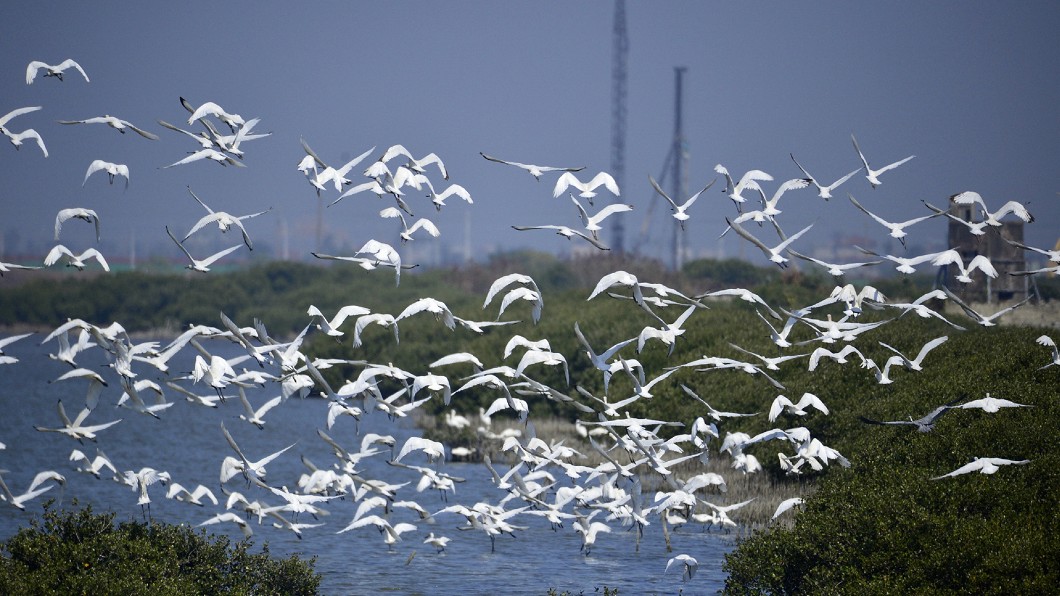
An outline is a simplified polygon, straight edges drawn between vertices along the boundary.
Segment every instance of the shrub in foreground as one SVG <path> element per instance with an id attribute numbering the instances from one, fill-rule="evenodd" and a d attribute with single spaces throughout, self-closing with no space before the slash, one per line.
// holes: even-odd
<path id="1" fill-rule="evenodd" d="M 46 507 L 45 513 L 0 546 L 0 594 L 62 593 L 67 594 L 316 594 L 321 578 L 313 569 L 314 560 L 304 561 L 295 556 L 283 560 L 270 558 L 267 545 L 257 554 L 247 552 L 251 545 L 247 539 L 234 544 L 226 537 L 198 532 L 187 526 L 130 521 L 114 524 L 114 513 L 96 514 L 89 507 L 76 511 L 55 511 Z"/>

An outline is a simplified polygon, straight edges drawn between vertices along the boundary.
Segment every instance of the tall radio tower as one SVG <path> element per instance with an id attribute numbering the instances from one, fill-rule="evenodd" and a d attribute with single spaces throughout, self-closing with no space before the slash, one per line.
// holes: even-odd
<path id="1" fill-rule="evenodd" d="M 687 193 L 687 180 L 686 173 L 687 149 L 684 136 L 682 123 L 683 75 L 687 67 L 675 67 L 675 120 L 673 144 L 671 151 L 674 158 L 672 162 L 672 196 L 677 200 L 684 201 Z M 678 272 L 682 269 L 685 250 L 684 231 L 679 222 L 674 220 L 672 253 L 673 251 L 673 269 Z"/>
<path id="2" fill-rule="evenodd" d="M 613 29 L 612 74 L 612 124 L 611 147 L 611 173 L 620 189 L 624 189 L 625 138 L 626 120 L 627 72 L 628 40 L 626 24 L 625 0 L 615 0 L 615 7 Z M 624 253 L 624 230 L 621 217 L 613 217 L 612 222 L 612 249 L 618 254 Z"/>

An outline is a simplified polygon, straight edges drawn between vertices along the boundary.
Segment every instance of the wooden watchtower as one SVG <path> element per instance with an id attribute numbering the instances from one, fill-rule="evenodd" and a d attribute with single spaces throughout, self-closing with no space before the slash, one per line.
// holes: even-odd
<path id="1" fill-rule="evenodd" d="M 948 246 L 958 251 L 966 264 L 977 255 L 986 255 L 998 273 L 997 278 L 991 279 L 978 270 L 972 274 L 972 283 L 963 283 L 955 279 L 959 272 L 956 267 L 949 266 L 945 272 L 945 284 L 965 301 L 996 303 L 1026 298 L 1029 290 L 1027 276 L 1013 276 L 1008 272 L 1026 270 L 1026 264 L 1023 250 L 1010 244 L 1006 239 L 1023 243 L 1023 221 L 1005 221 L 1001 227 L 986 226 L 984 235 L 974 235 L 968 226 L 950 218 L 948 230 Z M 964 221 L 977 222 L 983 221 L 976 217 L 974 205 L 952 204 L 949 213 Z"/>

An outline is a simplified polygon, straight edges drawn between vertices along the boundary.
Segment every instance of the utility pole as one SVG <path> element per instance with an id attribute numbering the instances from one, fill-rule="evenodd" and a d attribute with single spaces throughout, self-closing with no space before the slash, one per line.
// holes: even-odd
<path id="1" fill-rule="evenodd" d="M 612 125 L 611 148 L 611 173 L 620 190 L 625 188 L 624 176 L 626 115 L 628 39 L 626 24 L 625 0 L 616 0 L 613 26 L 612 71 Z M 612 217 L 612 250 L 618 254 L 624 254 L 624 229 L 621 217 Z"/>
<path id="2" fill-rule="evenodd" d="M 687 67 L 675 67 L 675 121 L 672 151 L 672 198 L 676 201 L 683 201 L 687 194 L 686 164 L 687 160 L 687 149 L 683 133 L 682 116 L 683 75 Z M 680 271 L 683 265 L 685 246 L 684 230 L 680 227 L 680 221 L 674 220 L 672 248 L 673 254 L 672 268 L 676 272 Z"/>

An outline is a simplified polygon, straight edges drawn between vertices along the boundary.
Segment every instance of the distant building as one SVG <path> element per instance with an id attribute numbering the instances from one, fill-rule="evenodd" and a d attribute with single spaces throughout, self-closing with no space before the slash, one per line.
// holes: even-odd
<path id="1" fill-rule="evenodd" d="M 948 230 L 948 246 L 958 251 L 966 265 L 975 255 L 985 254 L 999 274 L 996 278 L 991 279 L 978 270 L 972 274 L 972 283 L 963 283 L 957 280 L 958 268 L 952 265 L 943 268 L 939 273 L 940 279 L 944 279 L 947 287 L 965 301 L 992 303 L 1023 299 L 1029 294 L 1028 276 L 1010 276 L 1009 271 L 1022 271 L 1027 269 L 1023 250 L 1008 243 L 1005 239 L 1023 242 L 1023 221 L 1005 221 L 1001 227 L 986 226 L 985 234 L 979 235 L 973 234 L 968 226 L 950 218 Z M 974 205 L 952 204 L 949 212 L 964 221 L 976 223 L 982 221 L 975 216 Z"/>

